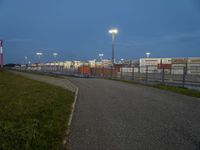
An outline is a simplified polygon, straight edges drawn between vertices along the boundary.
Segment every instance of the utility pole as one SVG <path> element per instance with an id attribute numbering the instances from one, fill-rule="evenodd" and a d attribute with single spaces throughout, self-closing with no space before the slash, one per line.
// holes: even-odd
<path id="1" fill-rule="evenodd" d="M 0 68 L 3 68 L 3 40 L 0 40 Z"/>

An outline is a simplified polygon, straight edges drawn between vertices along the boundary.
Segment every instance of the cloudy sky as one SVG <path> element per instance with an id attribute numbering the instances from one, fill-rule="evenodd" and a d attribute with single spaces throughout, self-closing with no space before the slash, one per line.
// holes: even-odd
<path id="1" fill-rule="evenodd" d="M 111 38 L 108 33 L 108 29 L 115 27 L 119 29 L 119 33 L 116 39 L 116 55 L 117 59 L 123 58 L 127 59 L 144 57 L 145 52 L 151 52 L 151 57 L 183 57 L 200 56 L 200 0 L 0 0 L 0 38 L 4 40 L 5 63 L 23 63 L 25 55 L 34 63 L 36 60 L 35 52 L 43 52 L 42 61 L 53 61 L 52 53 L 57 51 L 59 60 L 74 60 L 97 59 L 99 53 L 104 53 L 106 58 L 111 58 Z"/>

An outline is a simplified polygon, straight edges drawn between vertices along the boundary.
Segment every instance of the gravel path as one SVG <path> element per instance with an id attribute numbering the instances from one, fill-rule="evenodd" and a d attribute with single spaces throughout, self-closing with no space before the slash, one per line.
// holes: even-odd
<path id="1" fill-rule="evenodd" d="M 71 128 L 71 133 L 69 137 L 69 142 L 70 150 L 193 150 L 200 149 L 200 99 L 186 96 L 174 93 L 140 85 L 133 85 L 114 81 L 99 79 L 92 79 L 70 78 L 71 81 L 78 85 L 79 89 L 79 93 L 74 116 Z"/>

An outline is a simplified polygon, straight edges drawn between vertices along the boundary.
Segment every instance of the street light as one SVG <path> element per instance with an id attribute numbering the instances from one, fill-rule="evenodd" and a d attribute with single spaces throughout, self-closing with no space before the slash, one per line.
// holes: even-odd
<path id="1" fill-rule="evenodd" d="M 53 53 L 54 58 L 56 58 L 58 54 L 59 53 Z"/>
<path id="2" fill-rule="evenodd" d="M 147 58 L 149 58 L 151 54 L 152 53 L 147 52 L 146 55 Z"/>
<path id="3" fill-rule="evenodd" d="M 27 61 L 28 57 L 26 56 L 25 55 L 25 60 L 24 64 L 27 65 L 28 62 Z"/>
<path id="4" fill-rule="evenodd" d="M 103 54 L 99 54 L 100 60 L 102 60 L 102 57 L 105 55 Z"/>
<path id="5" fill-rule="evenodd" d="M 40 59 L 43 54 L 44 53 L 38 52 L 36 54 L 38 57 L 38 65 L 40 63 Z"/>
<path id="6" fill-rule="evenodd" d="M 29 57 L 25 56 L 24 63 L 24 64 L 27 69 L 28 63 L 28 58 Z"/>
<path id="7" fill-rule="evenodd" d="M 121 61 L 122 64 L 124 61 L 124 59 L 123 58 L 120 59 Z"/>
<path id="8" fill-rule="evenodd" d="M 54 62 L 54 68 L 56 72 L 56 58 L 58 55 L 58 53 L 53 53 L 54 59 L 55 59 Z"/>
<path id="9" fill-rule="evenodd" d="M 115 41 L 115 37 L 118 33 L 118 29 L 111 29 L 107 32 L 110 32 L 108 33 L 112 35 L 112 65 L 114 65 L 115 57 L 115 52 L 114 51 L 115 47 L 114 43 Z"/>
<path id="10" fill-rule="evenodd" d="M 118 29 L 114 28 L 115 29 L 111 29 L 107 32 L 110 32 L 108 33 L 112 35 L 112 64 L 111 75 L 113 78 L 113 69 L 115 61 L 115 50 L 114 52 L 115 47 L 114 43 L 115 41 L 115 37 L 118 33 Z"/>

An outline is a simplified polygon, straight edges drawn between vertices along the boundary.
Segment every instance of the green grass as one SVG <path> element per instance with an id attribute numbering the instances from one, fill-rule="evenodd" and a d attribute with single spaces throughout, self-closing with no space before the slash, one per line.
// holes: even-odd
<path id="1" fill-rule="evenodd" d="M 0 149 L 5 150 L 9 149 L 18 150 L 28 149 L 41 150 L 48 149 L 46 150 L 57 149 L 63 149 L 63 141 L 66 135 L 67 125 L 69 117 L 71 110 L 71 104 L 73 103 L 74 95 L 72 92 L 64 90 L 64 89 L 40 82 L 35 81 L 19 76 L 10 73 L 5 71 L 0 71 Z"/>
<path id="2" fill-rule="evenodd" d="M 128 83 L 128 84 L 140 84 L 140 83 L 131 80 L 122 80 L 122 79 L 111 79 L 111 80 L 113 80 L 113 81 L 120 81 L 120 82 Z M 110 80 L 110 79 L 109 79 Z"/>
<path id="3" fill-rule="evenodd" d="M 157 88 L 165 90 L 170 91 L 177 93 L 178 93 L 189 96 L 200 98 L 200 92 L 196 90 L 184 88 L 183 87 L 179 87 L 164 85 L 157 84 L 155 85 L 151 85 L 151 87 Z"/>
<path id="4" fill-rule="evenodd" d="M 65 78 L 61 75 L 51 74 L 49 73 L 38 71 L 24 70 L 17 70 L 17 71 L 29 73 L 33 74 L 42 75 L 53 77 L 58 78 Z"/>
<path id="5" fill-rule="evenodd" d="M 54 74 L 50 74 L 45 72 L 35 71 L 25 71 L 25 72 L 33 74 L 43 75 L 57 78 L 65 78 L 63 76 Z"/>
<path id="6" fill-rule="evenodd" d="M 147 84 L 143 84 L 133 81 L 125 80 L 117 79 L 113 79 L 111 80 L 118 81 L 130 84 L 138 84 L 151 87 L 160 89 L 169 91 L 185 95 L 195 97 L 200 98 L 200 91 L 186 88 L 180 87 L 171 86 L 159 84 L 152 85 L 148 84 L 147 86 Z"/>

